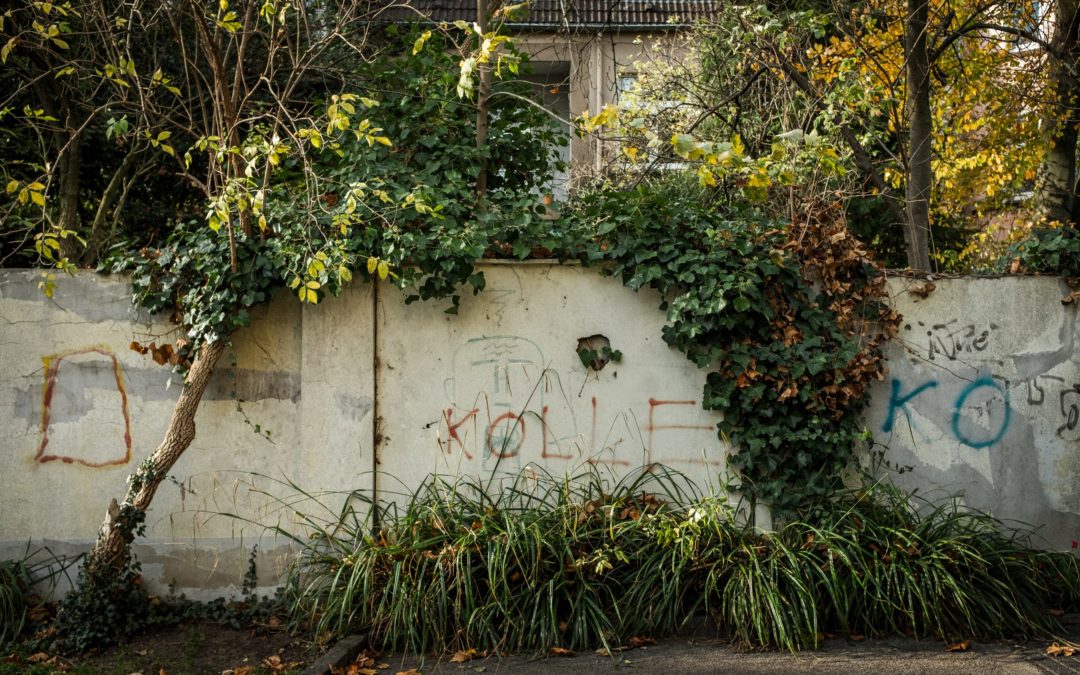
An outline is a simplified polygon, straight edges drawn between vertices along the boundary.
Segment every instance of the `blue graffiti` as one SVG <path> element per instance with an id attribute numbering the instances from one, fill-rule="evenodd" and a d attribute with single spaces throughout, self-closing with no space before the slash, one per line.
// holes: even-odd
<path id="1" fill-rule="evenodd" d="M 951 430 L 956 439 L 962 443 L 976 449 L 986 448 L 1000 441 L 1007 432 L 1011 422 L 1011 406 L 1007 387 L 1004 387 L 989 376 L 982 376 L 965 386 L 956 398 L 953 407 L 951 421 Z M 973 438 L 966 432 L 961 429 L 961 413 L 968 399 L 977 391 L 984 388 L 990 388 L 1000 393 L 1004 401 L 1004 411 L 999 427 L 993 435 L 984 439 Z M 938 387 L 939 383 L 934 380 L 924 382 L 905 394 L 901 394 L 902 382 L 894 377 L 891 382 L 891 388 L 888 412 L 881 432 L 888 433 L 893 430 L 896 420 L 896 413 L 899 409 L 910 422 L 910 418 L 906 405 L 913 399 L 927 390 Z"/>
<path id="2" fill-rule="evenodd" d="M 1002 387 L 991 378 L 984 376 L 967 385 L 957 398 L 954 408 L 951 422 L 954 436 L 963 443 L 977 449 L 988 447 L 998 442 L 1005 434 L 1009 426 L 1011 417 L 1011 407 L 1007 389 Z M 968 397 L 977 390 L 985 387 L 989 387 L 1001 393 L 1004 399 L 1004 412 L 999 429 L 992 437 L 981 441 L 972 439 L 960 431 L 961 410 Z"/>
<path id="3" fill-rule="evenodd" d="M 917 387 L 908 394 L 900 397 L 901 382 L 894 377 L 891 384 L 891 390 L 888 414 L 885 422 L 882 427 L 882 431 L 886 433 L 891 432 L 895 422 L 895 414 L 897 409 L 900 409 L 911 423 L 907 411 L 902 408 L 906 403 L 927 389 L 938 387 L 937 381 L 928 381 Z"/>

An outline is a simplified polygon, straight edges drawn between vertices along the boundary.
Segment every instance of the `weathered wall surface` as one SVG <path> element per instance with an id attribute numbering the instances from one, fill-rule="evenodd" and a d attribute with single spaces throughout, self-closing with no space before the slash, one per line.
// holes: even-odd
<path id="1" fill-rule="evenodd" d="M 538 263 L 484 265 L 488 288 L 478 296 L 465 296 L 457 317 L 444 314 L 446 303 L 405 304 L 398 290 L 361 285 L 311 308 L 282 296 L 236 338 L 235 354 L 226 356 L 199 414 L 197 438 L 157 497 L 138 553 L 149 581 L 204 595 L 226 594 L 240 583 L 252 545 L 259 543 L 262 582 L 275 582 L 289 550 L 263 526 L 292 525 L 293 511 L 278 500 L 293 493 L 277 481 L 290 480 L 340 505 L 343 490 L 366 489 L 387 498 L 412 491 L 429 473 L 509 479 L 541 470 L 560 475 L 594 469 L 613 478 L 657 461 L 687 473 L 703 490 L 720 489 L 725 450 L 713 431 L 717 416 L 699 408 L 704 375 L 662 341 L 659 297 L 646 291 L 635 294 L 592 270 Z M 898 478 L 932 497 L 962 492 L 966 502 L 1005 517 L 1043 524 L 1050 543 L 1061 547 L 1080 537 L 1080 358 L 1076 346 L 1076 308 L 1059 304 L 1063 287 L 1056 279 L 946 280 L 925 300 L 908 292 L 905 280 L 890 282 L 897 306 L 906 316 L 899 338 L 890 346 L 890 376 L 877 387 L 867 421 L 893 465 L 912 467 Z M 130 341 L 170 340 L 169 327 L 132 313 L 125 283 L 87 274 L 61 280 L 55 301 L 43 299 L 32 272 L 2 271 L 0 280 L 0 558 L 20 554 L 30 538 L 64 552 L 86 546 L 93 537 L 109 498 L 122 495 L 126 477 L 160 440 L 180 385 L 167 370 L 129 349 Z M 575 351 L 580 339 L 600 335 L 624 356 L 596 373 L 582 365 Z"/>
<path id="2" fill-rule="evenodd" d="M 341 490 L 370 484 L 372 463 L 372 359 L 353 355 L 352 336 L 371 334 L 370 288 L 358 287 L 342 298 L 327 301 L 328 312 L 309 313 L 288 298 L 279 298 L 235 340 L 235 350 L 227 352 L 199 411 L 196 440 L 157 495 L 138 553 L 147 578 L 162 586 L 174 581 L 178 589 L 219 595 L 239 585 L 253 544 L 260 544 L 260 569 L 265 583 L 275 582 L 287 555 L 283 542 L 267 534 L 263 525 L 287 524 L 292 512 L 276 499 L 289 492 L 272 481 L 288 478 L 320 490 Z M 135 315 L 126 283 L 86 274 L 60 280 L 55 300 L 46 300 L 37 287 L 37 276 L 29 271 L 0 272 L 0 421 L 0 558 L 20 555 L 31 538 L 61 552 L 82 549 L 93 539 L 110 497 L 122 498 L 127 477 L 160 441 L 181 385 L 171 372 L 128 348 L 131 340 L 171 342 L 170 326 Z M 244 418 L 271 433 L 269 439 L 256 434 Z M 301 372 L 315 373 L 302 384 Z"/>
<path id="3" fill-rule="evenodd" d="M 896 307 L 904 316 L 898 337 L 888 346 L 890 376 L 873 391 L 873 405 L 867 419 L 877 441 L 887 446 L 885 458 L 898 467 L 911 467 L 896 479 L 933 499 L 960 493 L 965 504 L 992 512 L 999 517 L 1042 526 L 1041 533 L 1053 547 L 1068 548 L 1080 535 L 1080 354 L 1077 345 L 1077 308 L 1060 302 L 1068 287 L 1055 278 L 943 279 L 926 299 L 909 291 L 914 282 L 893 279 L 889 288 Z"/>
<path id="4" fill-rule="evenodd" d="M 487 288 L 478 296 L 463 297 L 459 316 L 448 316 L 437 303 L 403 304 L 401 294 L 393 290 L 380 291 L 377 314 L 378 392 L 381 441 L 378 454 L 380 471 L 387 474 L 386 490 L 415 486 L 429 473 L 486 476 L 493 471 L 512 476 L 531 466 L 561 475 L 595 468 L 612 478 L 651 463 L 663 463 L 689 475 L 702 487 L 715 487 L 724 464 L 724 450 L 715 433 L 716 415 L 702 411 L 700 401 L 705 374 L 660 339 L 664 316 L 657 308 L 661 298 L 651 292 L 634 293 L 593 270 L 548 264 L 486 265 Z M 578 340 L 603 335 L 623 357 L 597 371 L 586 368 L 577 355 Z"/>

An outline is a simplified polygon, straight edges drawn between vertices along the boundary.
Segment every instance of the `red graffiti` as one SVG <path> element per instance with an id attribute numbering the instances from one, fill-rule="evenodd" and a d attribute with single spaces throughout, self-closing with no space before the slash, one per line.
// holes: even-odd
<path id="1" fill-rule="evenodd" d="M 455 423 L 452 419 L 453 412 L 453 408 L 447 408 L 444 412 L 444 417 L 448 430 L 448 438 L 446 442 L 446 454 L 451 454 L 452 450 L 451 445 L 453 441 L 456 441 L 458 446 L 467 459 L 473 459 L 474 455 L 470 453 L 462 439 L 459 435 L 457 430 L 470 419 L 474 419 L 479 410 L 478 408 L 472 409 L 460 420 Z"/>
<path id="2" fill-rule="evenodd" d="M 647 450 L 648 464 L 653 464 L 654 435 L 657 430 L 712 430 L 713 426 L 707 425 L 679 424 L 656 424 L 655 419 L 656 409 L 661 406 L 672 406 L 676 405 L 687 406 L 697 406 L 698 402 L 694 400 L 658 400 L 650 397 L 648 420 L 646 428 L 648 436 Z M 691 463 L 701 463 L 702 460 L 691 460 L 684 460 Z"/>
<path id="3" fill-rule="evenodd" d="M 548 435 L 548 427 L 547 416 L 550 408 L 546 405 L 542 407 L 541 417 L 542 437 L 542 444 L 541 457 L 545 459 L 574 459 L 573 453 L 567 454 L 549 453 L 548 448 L 549 444 Z"/>
<path id="4" fill-rule="evenodd" d="M 562 448 L 549 425 L 550 407 L 542 405 L 540 411 L 503 412 L 487 423 L 484 437 L 485 451 L 492 457 L 500 459 L 514 458 L 539 451 L 539 458 L 545 460 L 585 460 L 592 464 L 628 467 L 642 463 L 648 466 L 658 462 L 723 466 L 723 459 L 663 456 L 654 458 L 655 445 L 659 440 L 656 434 L 671 431 L 711 431 L 715 428 L 708 424 L 695 424 L 693 418 L 684 413 L 681 421 L 663 413 L 666 406 L 699 406 L 696 400 L 672 400 L 648 399 L 649 409 L 646 423 L 643 427 L 644 457 L 635 452 L 635 459 L 617 457 L 613 446 L 597 453 L 597 430 L 601 416 L 597 396 L 591 398 L 591 430 L 588 436 L 588 446 L 584 434 L 571 439 L 563 439 L 568 447 Z M 466 459 L 473 460 L 477 455 L 470 451 L 467 436 L 463 437 L 460 427 L 471 419 L 474 425 L 474 437 L 480 408 L 469 409 L 460 419 L 454 420 L 454 408 L 447 408 L 442 414 L 448 436 L 440 444 L 445 443 L 445 454 L 451 454 L 455 444 Z M 531 445 L 526 444 L 528 426 L 540 424 L 538 449 L 535 434 Z"/>
<path id="5" fill-rule="evenodd" d="M 525 439 L 525 420 L 512 412 L 506 412 L 494 419 L 489 426 L 487 432 L 487 446 L 489 451 L 493 456 L 503 459 L 516 457 Z M 495 434 L 497 425 L 504 421 L 517 421 L 518 431 L 515 436 L 513 429 L 514 424 L 505 424 L 506 429 L 496 442 Z M 513 447 L 508 444 L 517 440 Z"/>
<path id="6" fill-rule="evenodd" d="M 589 464 L 598 465 L 607 465 L 628 467 L 631 466 L 631 462 L 613 457 L 591 457 L 587 460 Z M 592 419 L 589 448 L 596 449 L 596 432 L 598 417 L 598 407 L 597 396 L 591 397 Z"/>
<path id="7" fill-rule="evenodd" d="M 42 414 L 40 426 L 41 439 L 35 458 L 40 464 L 58 460 L 67 464 L 77 463 L 90 467 L 98 468 L 106 466 L 125 464 L 130 461 L 132 443 L 126 391 L 124 384 L 121 366 L 115 354 L 106 347 L 92 347 L 83 349 L 73 350 L 49 356 L 44 359 L 46 365 L 42 404 Z M 65 358 L 77 355 L 91 353 L 101 354 L 111 360 L 117 389 L 121 398 L 121 414 L 124 424 L 124 455 L 111 460 L 96 462 L 63 454 L 45 454 L 49 441 L 49 429 L 52 413 L 51 409 L 62 364 Z"/>

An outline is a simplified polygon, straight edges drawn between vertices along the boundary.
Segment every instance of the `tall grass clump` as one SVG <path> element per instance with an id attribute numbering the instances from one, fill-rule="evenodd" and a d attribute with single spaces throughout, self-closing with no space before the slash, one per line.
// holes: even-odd
<path id="1" fill-rule="evenodd" d="M 31 584 L 30 577 L 22 561 L 4 560 L 0 562 L 0 649 L 15 640 L 21 634 L 25 624 L 28 611 L 27 595 Z"/>
<path id="2" fill-rule="evenodd" d="M 1031 529 L 1011 529 L 985 513 L 963 509 L 955 500 L 934 506 L 883 483 L 834 497 L 769 533 L 748 526 L 723 498 L 700 496 L 679 473 L 655 467 L 609 486 L 594 473 L 568 479 L 533 475 L 496 492 L 480 481 L 431 478 L 403 503 L 376 503 L 357 493 L 330 523 L 321 523 L 310 538 L 295 537 L 304 548 L 289 577 L 288 595 L 293 621 L 320 636 L 364 629 L 381 646 L 417 652 L 469 649 L 544 651 L 554 647 L 613 647 L 634 636 L 672 635 L 703 611 L 712 616 L 721 632 L 750 645 L 795 649 L 815 646 L 824 633 L 999 638 L 1053 634 L 1058 610 L 1080 607 L 1080 568 L 1072 555 L 1034 549 Z"/>
<path id="3" fill-rule="evenodd" d="M 18 640 L 32 622 L 32 613 L 45 603 L 39 591 L 47 595 L 51 594 L 74 561 L 54 555 L 50 550 L 44 547 L 34 550 L 28 545 L 21 559 L 0 560 L 0 650 Z"/>
<path id="4" fill-rule="evenodd" d="M 607 487 L 596 472 L 564 480 L 545 475 L 523 478 L 494 494 L 482 481 L 430 479 L 403 504 L 374 504 L 363 498 L 347 507 L 342 517 L 307 540 L 289 585 L 294 617 L 318 633 L 340 633 L 360 627 L 371 631 L 373 641 L 413 651 L 475 647 L 505 650 L 534 650 L 562 644 L 573 648 L 616 644 L 624 635 L 676 631 L 702 601 L 690 584 L 692 560 L 675 545 L 660 545 L 661 538 L 674 544 L 685 510 L 675 504 L 701 501 L 680 475 L 656 469 Z"/>

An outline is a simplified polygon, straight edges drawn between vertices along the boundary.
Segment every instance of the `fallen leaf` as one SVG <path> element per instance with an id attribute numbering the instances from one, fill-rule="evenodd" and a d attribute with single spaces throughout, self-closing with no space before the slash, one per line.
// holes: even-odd
<path id="1" fill-rule="evenodd" d="M 1051 615 L 1055 617 L 1060 617 L 1064 616 L 1064 611 L 1061 609 L 1052 608 L 1048 610 Z"/>
<path id="2" fill-rule="evenodd" d="M 852 633 L 848 636 L 851 641 L 858 642 L 864 641 L 866 639 L 864 635 L 856 633 Z"/>
<path id="3" fill-rule="evenodd" d="M 629 640 L 629 644 L 632 648 L 636 648 L 645 646 L 650 645 L 656 645 L 657 641 L 654 639 L 646 637 L 631 637 Z"/>
<path id="4" fill-rule="evenodd" d="M 50 656 L 44 652 L 37 652 L 26 658 L 26 660 L 31 663 L 41 663 L 49 660 Z"/>
<path id="5" fill-rule="evenodd" d="M 50 615 L 49 609 L 43 605 L 39 605 L 32 608 L 29 613 L 29 617 L 32 621 L 39 622 L 46 620 Z M 56 631 L 56 627 L 51 627 L 46 631 L 49 636 Z"/>
<path id="6" fill-rule="evenodd" d="M 54 626 L 50 626 L 47 628 L 39 631 L 35 633 L 33 637 L 38 640 L 43 640 L 53 635 L 57 632 L 57 628 Z"/>
<path id="7" fill-rule="evenodd" d="M 138 656 L 147 656 L 148 652 L 148 650 L 143 649 L 145 650 L 134 650 L 134 654 Z"/>
<path id="8" fill-rule="evenodd" d="M 1072 657 L 1080 651 L 1075 645 L 1069 644 L 1063 645 L 1055 642 L 1046 648 L 1046 654 L 1050 656 L 1061 656 Z"/>
<path id="9" fill-rule="evenodd" d="M 422 675 L 421 671 L 415 669 L 411 669 L 407 671 L 400 671 L 395 675 Z"/>
<path id="10" fill-rule="evenodd" d="M 572 657 L 576 656 L 575 652 L 569 649 L 558 647 L 552 647 L 550 651 L 550 656 L 567 657 Z"/>
<path id="11" fill-rule="evenodd" d="M 970 640 L 964 640 L 964 641 L 953 643 L 948 643 L 946 646 L 946 651 L 951 652 L 960 652 L 969 651 L 971 644 Z"/>
<path id="12" fill-rule="evenodd" d="M 455 663 L 463 663 L 482 656 L 484 656 L 475 649 L 470 649 L 466 650 L 459 650 L 451 657 L 450 662 Z"/>

